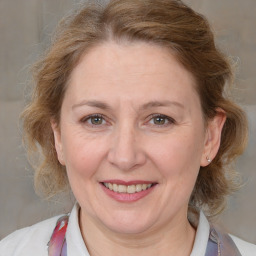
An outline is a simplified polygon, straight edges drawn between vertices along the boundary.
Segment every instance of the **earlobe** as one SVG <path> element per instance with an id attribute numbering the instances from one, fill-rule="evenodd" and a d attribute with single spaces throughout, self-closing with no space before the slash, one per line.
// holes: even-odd
<path id="1" fill-rule="evenodd" d="M 61 164 L 64 165 L 65 165 L 65 163 L 63 155 L 63 151 L 61 139 L 61 134 L 59 126 L 56 122 L 55 120 L 51 120 L 51 127 L 53 132 L 54 138 L 55 147 L 57 154 L 58 159 Z"/>
<path id="2" fill-rule="evenodd" d="M 217 113 L 216 116 L 209 121 L 207 127 L 206 135 L 205 139 L 204 152 L 201 159 L 201 166 L 203 167 L 209 165 L 214 158 L 217 154 L 220 146 L 222 130 L 226 120 L 226 115 L 223 109 L 217 109 Z"/>

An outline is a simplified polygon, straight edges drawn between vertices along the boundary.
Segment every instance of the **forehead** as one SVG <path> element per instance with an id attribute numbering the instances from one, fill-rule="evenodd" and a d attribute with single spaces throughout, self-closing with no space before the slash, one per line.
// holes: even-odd
<path id="1" fill-rule="evenodd" d="M 189 79 L 194 80 L 193 75 L 188 72 L 177 59 L 172 51 L 166 47 L 163 47 L 155 44 L 142 42 L 130 42 L 132 43 L 124 42 L 119 43 L 111 42 L 105 42 L 92 48 L 82 56 L 78 64 L 72 72 L 72 77 L 76 74 L 79 69 L 83 68 L 84 72 L 87 72 L 87 75 L 92 74 L 95 72 L 107 72 L 111 73 L 113 71 L 117 72 L 124 71 L 126 75 L 133 75 L 143 73 L 162 73 L 170 71 L 170 67 L 175 71 L 184 71 L 190 76 Z M 124 70 L 120 69 L 123 67 L 127 68 Z"/>
<path id="2" fill-rule="evenodd" d="M 82 95 L 98 97 L 101 95 L 103 97 L 113 97 L 113 95 L 124 95 L 128 98 L 130 97 L 134 99 L 147 96 L 152 97 L 154 94 L 156 98 L 164 95 L 170 97 L 178 95 L 182 97 L 192 93 L 196 94 L 195 85 L 195 80 L 192 74 L 188 71 L 179 63 L 174 55 L 166 48 L 142 42 L 119 44 L 113 42 L 109 42 L 97 46 L 93 48 L 83 56 L 80 61 L 71 74 L 71 78 L 68 87 L 67 92 L 77 98 L 81 97 Z"/>

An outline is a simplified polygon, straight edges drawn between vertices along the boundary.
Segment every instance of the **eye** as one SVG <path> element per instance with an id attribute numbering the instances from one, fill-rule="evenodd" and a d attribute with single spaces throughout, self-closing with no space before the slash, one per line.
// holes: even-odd
<path id="1" fill-rule="evenodd" d="M 150 124 L 160 126 L 165 126 L 175 123 L 174 119 L 172 119 L 172 118 L 165 115 L 159 114 L 154 114 L 150 116 L 151 118 L 149 122 Z"/>
<path id="2" fill-rule="evenodd" d="M 104 118 L 101 114 L 95 114 L 88 116 L 84 118 L 81 120 L 83 123 L 87 123 L 92 126 L 98 126 L 106 124 L 106 122 Z"/>

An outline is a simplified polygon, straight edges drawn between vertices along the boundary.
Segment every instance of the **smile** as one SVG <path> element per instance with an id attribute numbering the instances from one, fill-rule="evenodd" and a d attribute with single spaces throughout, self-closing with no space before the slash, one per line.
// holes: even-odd
<path id="1" fill-rule="evenodd" d="M 142 191 L 144 191 L 150 188 L 154 185 L 153 183 L 149 184 L 145 184 L 127 185 L 120 185 L 113 183 L 105 183 L 104 181 L 103 185 L 110 190 L 119 193 L 126 193 L 131 194 L 138 193 Z"/>

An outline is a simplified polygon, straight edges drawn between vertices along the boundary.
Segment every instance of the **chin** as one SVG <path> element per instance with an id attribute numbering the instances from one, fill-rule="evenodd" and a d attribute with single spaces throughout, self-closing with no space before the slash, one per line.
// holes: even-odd
<path id="1" fill-rule="evenodd" d="M 123 234 L 129 235 L 130 234 L 141 234 L 149 230 L 150 226 L 151 225 L 145 225 L 127 224 L 121 223 L 118 225 L 119 224 L 115 224 L 111 226 L 109 226 L 109 229 L 113 232 Z"/>
<path id="2" fill-rule="evenodd" d="M 146 216 L 139 216 L 141 217 L 135 216 L 127 216 L 127 214 L 123 214 L 125 215 L 114 216 L 114 214 L 110 220 L 102 220 L 103 225 L 107 228 L 113 232 L 119 233 L 122 234 L 138 234 L 143 233 L 149 230 L 154 224 L 155 222 L 152 218 L 151 220 L 146 218 Z"/>

